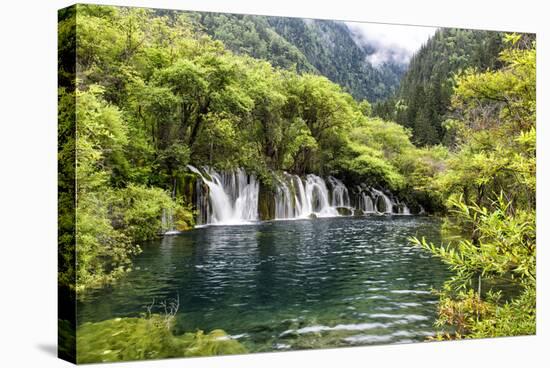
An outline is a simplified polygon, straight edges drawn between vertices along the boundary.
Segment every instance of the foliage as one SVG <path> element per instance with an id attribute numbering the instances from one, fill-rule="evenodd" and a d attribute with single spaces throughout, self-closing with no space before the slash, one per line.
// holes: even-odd
<path id="1" fill-rule="evenodd" d="M 536 116 L 536 52 L 534 46 L 527 49 L 520 49 L 516 46 L 519 38 L 510 34 L 504 42 L 511 45 L 500 53 L 500 59 L 506 66 L 498 70 L 479 73 L 469 69 L 461 76 L 455 89 L 455 96 L 453 100 L 453 107 L 461 112 L 472 129 L 476 130 L 492 128 L 490 123 L 506 125 L 509 131 L 514 132 L 527 130 L 532 126 Z"/>
<path id="2" fill-rule="evenodd" d="M 76 278 L 77 290 L 84 288 L 88 285 L 99 284 L 107 281 L 123 273 L 129 265 L 129 256 L 136 252 L 125 235 L 114 228 L 109 219 L 108 199 L 112 195 L 112 191 L 104 191 L 108 186 L 109 173 L 102 169 L 111 154 L 120 149 L 126 141 L 126 130 L 121 118 L 120 111 L 116 108 L 105 103 L 101 98 L 102 89 L 93 85 L 88 92 L 76 92 L 76 202 L 76 219 L 77 271 Z"/>
<path id="3" fill-rule="evenodd" d="M 409 146 L 410 144 L 407 135 L 402 127 L 394 123 L 377 120 L 367 120 L 360 126 L 354 128 L 350 135 L 350 144 L 349 146 L 355 157 L 344 161 L 343 166 L 354 175 L 362 177 L 369 177 L 372 184 L 387 183 L 392 190 L 399 189 L 405 185 L 405 179 L 394 164 L 396 156 L 401 153 L 401 148 L 399 144 L 404 140 Z"/>
<path id="4" fill-rule="evenodd" d="M 535 280 L 535 238 L 534 213 L 520 210 L 510 216 L 509 205 L 502 194 L 495 205 L 496 209 L 490 213 L 487 208 L 473 204 L 468 206 L 461 199 L 449 200 L 453 210 L 452 214 L 460 218 L 467 228 L 474 229 L 473 240 L 465 239 L 451 245 L 438 247 L 428 244 L 423 241 L 415 241 L 427 248 L 434 254 L 448 263 L 456 274 L 450 281 L 454 289 L 462 289 L 469 285 L 474 276 L 479 274 L 485 278 L 491 278 L 509 276 L 515 280 Z"/>
<path id="5" fill-rule="evenodd" d="M 222 41 L 227 48 L 238 54 L 248 55 L 254 58 L 259 59 L 269 60 L 274 66 L 287 69 L 294 68 L 300 71 L 307 72 L 313 72 L 315 69 L 305 56 L 296 45 L 290 42 L 277 32 L 277 30 L 270 25 L 268 17 L 244 15 L 212 13 L 202 13 L 195 15 L 197 21 L 204 30 L 207 33 L 213 38 Z"/>
<path id="6" fill-rule="evenodd" d="M 294 21 L 257 17 L 169 12 L 109 7 L 78 6 L 78 80 L 80 90 L 102 95 L 105 111 L 117 107 L 118 120 L 125 121 L 125 142 L 119 142 L 101 160 L 106 169 L 96 174 L 107 175 L 113 187 L 123 188 L 132 183 L 174 190 L 174 183 L 190 161 L 195 165 L 209 165 L 224 169 L 243 167 L 267 181 L 270 171 L 286 170 L 299 174 L 312 172 L 327 174 L 342 171 L 340 164 L 350 152 L 359 151 L 348 143 L 351 130 L 359 127 L 372 110 L 367 99 L 358 103 L 339 86 L 305 68 L 298 75 L 295 71 L 277 69 L 267 62 L 250 58 L 245 48 L 251 46 L 234 35 L 237 30 L 248 30 L 244 38 L 253 44 L 255 52 L 263 52 L 262 41 L 278 39 L 270 30 L 275 28 L 298 43 L 297 35 L 289 27 L 302 27 Z M 368 164 L 356 170 L 362 178 L 374 174 L 380 186 L 401 187 L 404 180 L 398 168 L 388 176 L 386 164 L 362 158 Z M 349 44 L 354 42 L 345 26 L 324 22 L 314 22 L 307 27 L 318 52 L 325 52 L 315 32 L 326 33 Z M 398 142 L 392 142 L 392 131 L 383 125 L 372 123 L 370 133 L 376 136 L 366 144 L 375 146 L 378 152 L 385 143 L 394 147 L 383 147 L 383 159 L 396 160 L 405 150 L 391 154 Z M 237 54 L 228 51 L 222 43 L 206 36 L 204 32 L 225 40 L 228 48 L 236 50 Z M 406 141 L 404 147 L 411 148 L 408 135 L 397 134 Z M 377 135 L 384 134 L 380 143 L 376 143 Z"/>
<path id="7" fill-rule="evenodd" d="M 313 144 L 309 144 L 301 149 L 295 157 L 293 171 L 297 173 L 316 172 L 323 173 L 331 169 L 332 161 L 339 153 L 345 144 L 345 132 L 352 127 L 357 116 L 355 103 L 348 94 L 343 93 L 340 87 L 325 78 L 312 75 L 303 75 L 291 88 L 290 100 L 293 104 L 292 108 L 297 110 L 300 120 L 304 122 L 310 132 L 309 134 L 317 143 L 314 151 Z"/>
<path id="8" fill-rule="evenodd" d="M 407 198 L 409 204 L 417 202 L 432 212 L 440 208 L 440 204 L 442 199 L 437 189 L 433 185 L 435 178 L 445 170 L 449 153 L 447 149 L 441 146 L 429 148 L 417 148 L 410 141 L 411 134 L 409 130 L 396 123 L 375 118 L 369 118 L 363 117 L 357 125 L 350 132 L 349 136 L 348 153 L 339 163 L 346 176 L 351 179 L 358 178 L 356 182 L 366 182 L 373 186 L 381 186 L 399 192 L 402 198 Z"/>
<path id="9" fill-rule="evenodd" d="M 188 14 L 194 18 L 199 28 L 216 40 L 222 41 L 227 48 L 235 53 L 269 61 L 273 66 L 305 74 L 309 73 L 319 74 L 340 85 L 357 99 L 375 101 L 388 97 L 397 90 L 400 78 L 404 71 L 403 65 L 388 63 L 375 67 L 366 61 L 368 55 L 376 52 L 372 45 L 366 46 L 361 44 L 354 33 L 344 23 L 322 20 L 307 20 L 296 18 L 271 17 L 212 13 Z"/>
<path id="10" fill-rule="evenodd" d="M 148 188 L 141 185 L 131 184 L 123 188 L 112 187 L 112 180 L 119 171 L 120 159 L 115 160 L 117 154 L 122 154 L 128 142 L 128 128 L 120 110 L 103 99 L 103 88 L 92 84 L 86 92 L 76 90 L 76 156 L 76 220 L 77 268 L 76 277 L 77 291 L 82 291 L 89 287 L 111 282 L 131 268 L 131 256 L 140 252 L 138 243 L 156 236 L 161 230 L 161 216 L 163 211 L 179 209 L 179 217 L 191 223 L 185 210 L 177 205 L 162 188 Z"/>
<path id="11" fill-rule="evenodd" d="M 396 121 L 411 129 L 413 141 L 417 146 L 443 144 L 452 145 L 452 139 L 443 127 L 443 123 L 448 118 L 455 81 L 453 76 L 468 68 L 484 71 L 488 69 L 493 70 L 499 68 L 502 62 L 498 57 L 499 53 L 502 49 L 502 42 L 503 34 L 497 32 L 456 29 L 438 29 L 434 36 L 430 38 L 412 58 L 407 71 L 403 77 L 398 92 L 394 98 L 381 102 L 374 107 L 375 114 L 384 118 Z"/>
<path id="12" fill-rule="evenodd" d="M 489 198 L 495 193 L 503 193 L 513 206 L 520 207 L 535 208 L 536 145 L 535 117 L 535 70 L 536 50 L 534 45 L 528 49 L 518 49 L 515 44 L 509 44 L 508 48 L 500 54 L 505 66 L 501 70 L 475 74 L 471 70 L 458 79 L 453 100 L 453 106 L 463 117 L 462 121 L 454 123 L 459 150 L 448 162 L 448 170 L 437 179 L 440 191 L 446 194 L 463 194 L 466 204 L 472 200 L 481 205 L 489 205 Z"/>
<path id="13" fill-rule="evenodd" d="M 77 4 L 76 21 L 70 17 L 60 20 L 60 42 L 76 47 L 76 70 L 70 70 L 71 63 L 59 62 L 64 85 L 59 89 L 60 173 L 68 173 L 60 183 L 60 206 L 68 210 L 76 197 L 76 239 L 66 230 L 60 237 L 63 253 L 60 279 L 69 284 L 76 276 L 80 291 L 112 281 L 131 268 L 131 257 L 139 252 L 139 244 L 168 229 L 162 216 L 173 217 L 176 230 L 186 230 L 195 224 L 186 165 L 208 165 L 225 171 L 241 167 L 258 176 L 262 186 L 269 188 L 275 173 L 338 175 L 350 185 L 361 183 L 394 191 L 409 204 L 415 202 L 433 213 L 446 203 L 450 213 L 447 223 L 462 230 L 463 240 L 444 248 L 416 241 L 452 266 L 456 273 L 441 293 L 440 324 L 453 325 L 457 336 L 495 336 L 508 333 L 532 333 L 534 326 L 535 181 L 536 157 L 535 104 L 535 46 L 525 37 L 509 36 L 502 42 L 499 34 L 460 30 L 441 30 L 414 56 L 398 97 L 373 106 L 368 102 L 387 95 L 393 83 L 385 83 L 399 73 L 385 75 L 363 63 L 367 52 L 357 46 L 344 25 L 330 22 L 158 11 Z M 166 349 L 192 345 L 202 338 L 194 334 L 184 341 L 156 330 L 152 321 L 125 319 L 123 324 L 166 342 Z M 85 361 L 162 356 L 175 356 L 152 343 L 153 348 L 111 350 L 102 358 L 94 355 Z M 519 295 L 508 295 L 490 282 L 504 277 L 519 290 Z M 68 230 L 75 221 L 66 210 L 59 226 Z M 491 290 L 476 292 L 476 276 Z M 71 163 L 76 162 L 76 178 L 70 179 Z M 71 265 L 75 243 L 77 257 L 75 270 Z M 70 35 L 76 26 L 79 31 L 74 41 Z M 90 331 L 96 344 L 103 340 Z"/>
<path id="14" fill-rule="evenodd" d="M 161 217 L 159 215 L 166 211 L 174 211 L 176 208 L 176 204 L 166 192 L 159 188 L 149 188 L 137 185 L 131 184 L 129 186 L 117 192 L 112 204 L 111 220 L 115 227 L 119 228 L 130 238 L 139 243 L 157 236 L 160 231 L 170 229 L 162 229 Z"/>
<path id="15" fill-rule="evenodd" d="M 536 290 L 534 286 L 528 286 L 520 296 L 505 304 L 500 307 L 498 299 L 492 301 L 490 312 L 485 318 L 475 325 L 472 331 L 472 338 L 513 336 L 524 335 L 530 335 L 536 333 Z"/>
<path id="16" fill-rule="evenodd" d="M 58 280 L 60 284 L 70 289 L 74 289 L 76 280 L 75 257 L 75 199 L 76 195 L 75 174 L 75 169 L 76 155 L 75 148 L 76 142 L 74 133 L 76 121 L 75 116 L 75 101 L 74 94 L 67 92 L 65 88 L 60 88 L 58 92 L 58 112 L 59 116 L 58 133 L 58 233 L 59 259 L 58 264 Z"/>
<path id="17" fill-rule="evenodd" d="M 535 291 L 536 275 L 535 187 L 536 181 L 535 84 L 535 45 L 518 47 L 519 36 L 506 36 L 507 48 L 499 54 L 504 67 L 496 71 L 477 72 L 470 70 L 457 79 L 453 97 L 453 105 L 461 114 L 464 120 L 452 122 L 456 129 L 459 151 L 447 160 L 448 168 L 437 177 L 436 186 L 446 199 L 450 212 L 449 223 L 462 231 L 462 239 L 446 246 L 437 246 L 415 238 L 411 242 L 426 249 L 449 265 L 455 273 L 440 292 L 439 327 L 453 329 L 453 336 L 445 333 L 438 338 L 486 337 L 533 334 L 536 328 L 536 295 Z"/>
<path id="18" fill-rule="evenodd" d="M 77 270 L 76 279 L 77 291 L 82 291 L 91 286 L 99 286 L 112 281 L 131 268 L 130 256 L 139 252 L 139 248 L 132 245 L 130 239 L 123 233 L 113 228 L 108 215 L 108 207 L 103 199 L 98 196 L 88 194 L 80 198 L 77 204 L 76 229 L 77 261 L 76 259 Z"/>
<path id="19" fill-rule="evenodd" d="M 137 318 L 118 318 L 94 323 L 86 322 L 77 329 L 77 360 L 78 364 L 85 363 L 112 362 L 134 360 L 171 358 L 175 357 L 206 356 L 229 354 L 241 354 L 247 351 L 238 341 L 231 339 L 223 330 L 214 330 L 207 334 L 199 330 L 193 333 L 186 333 L 176 336 L 171 333 L 175 322 L 174 316 L 163 316 L 155 314 L 147 317 Z"/>
<path id="20" fill-rule="evenodd" d="M 517 211 L 514 215 L 509 215 L 509 205 L 501 195 L 495 205 L 497 209 L 491 212 L 476 205 L 466 205 L 461 199 L 452 201 L 455 215 L 473 228 L 475 240 L 463 239 L 454 244 L 439 246 L 414 238 L 413 243 L 426 249 L 449 265 L 455 274 L 446 284 L 440 295 L 439 315 L 438 326 L 445 328 L 449 326 L 453 328 L 457 337 L 489 337 L 535 333 L 535 285 L 536 277 L 534 212 Z M 491 286 L 491 281 L 505 279 L 508 290 L 513 287 L 519 295 L 507 301 L 502 301 L 503 290 Z M 481 293 L 482 283 L 487 283 L 490 289 L 483 294 Z"/>
<path id="21" fill-rule="evenodd" d="M 398 156 L 396 160 L 398 166 L 407 178 L 409 182 L 415 189 L 428 192 L 434 195 L 439 193 L 438 188 L 434 188 L 434 179 L 447 170 L 450 154 L 448 149 L 440 145 L 427 148 L 418 148 L 406 150 L 406 154 Z"/>

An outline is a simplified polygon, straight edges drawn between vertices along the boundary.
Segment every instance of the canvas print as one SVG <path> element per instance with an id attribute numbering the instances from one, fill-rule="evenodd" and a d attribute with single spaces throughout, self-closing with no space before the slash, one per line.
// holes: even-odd
<path id="1" fill-rule="evenodd" d="M 509 32 L 106 6 L 74 5 L 59 11 L 58 37 L 59 191 L 59 357 L 75 363 L 91 363 L 408 343 L 535 334 L 536 318 L 536 179 L 536 35 Z"/>

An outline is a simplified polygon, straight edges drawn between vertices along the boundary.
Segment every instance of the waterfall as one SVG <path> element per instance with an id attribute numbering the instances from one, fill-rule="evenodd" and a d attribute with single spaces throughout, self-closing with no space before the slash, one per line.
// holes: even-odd
<path id="1" fill-rule="evenodd" d="M 382 191 L 372 188 L 371 190 L 375 195 L 375 204 L 377 212 L 382 213 L 390 214 L 393 213 L 393 204 L 389 197 L 382 192 Z M 380 203 L 384 206 L 383 212 L 380 208 Z"/>
<path id="2" fill-rule="evenodd" d="M 305 178 L 285 172 L 274 176 L 274 187 L 272 215 L 274 219 L 296 219 L 314 217 L 331 217 L 373 213 L 390 214 L 394 213 L 404 215 L 410 215 L 410 210 L 404 202 L 400 202 L 398 198 L 363 184 L 358 185 L 351 193 L 341 180 L 330 175 L 326 180 L 314 174 L 308 174 Z M 208 167 L 198 168 L 188 165 L 189 170 L 197 174 L 200 179 L 196 183 L 196 194 L 193 199 L 197 213 L 196 225 L 217 225 L 244 224 L 257 221 L 259 217 L 258 213 L 260 188 L 259 182 L 255 176 L 247 173 L 242 169 L 225 172 L 220 172 Z M 168 210 L 163 215 L 163 229 L 173 230 L 171 214 Z"/>
<path id="3" fill-rule="evenodd" d="M 179 234 L 180 232 L 175 229 L 175 225 L 174 224 L 172 211 L 171 209 L 165 210 L 167 209 L 163 209 L 162 212 L 161 222 L 162 234 L 165 235 L 170 235 Z"/>
<path id="4" fill-rule="evenodd" d="M 293 197 L 289 185 L 292 187 L 292 177 L 285 173 L 285 177 L 282 179 L 278 179 L 279 183 L 276 189 L 275 200 L 275 219 L 282 219 L 293 218 L 295 215 L 294 207 L 293 204 L 296 199 L 294 195 Z M 286 180 L 290 180 L 288 185 Z"/>
<path id="5" fill-rule="evenodd" d="M 203 168 L 204 174 L 195 167 L 188 165 L 188 169 L 197 174 L 208 187 L 208 198 L 209 206 L 199 206 L 199 211 L 207 210 L 205 224 L 212 224 L 221 225 L 250 223 L 252 221 L 256 221 L 258 217 L 258 205 L 259 183 L 254 175 L 249 175 L 244 170 L 239 169 L 229 172 L 218 172 L 210 168 Z"/>
<path id="6" fill-rule="evenodd" d="M 344 184 L 337 179 L 332 178 L 332 205 L 330 199 L 331 197 L 325 181 L 319 176 L 312 174 L 308 174 L 304 180 L 297 175 L 292 175 L 285 172 L 282 177 L 277 178 L 277 183 L 275 197 L 275 219 L 286 219 L 309 218 L 312 214 L 318 217 L 333 217 L 339 215 L 336 207 L 350 207 L 350 201 L 348 191 Z"/>
<path id="7" fill-rule="evenodd" d="M 338 216 L 338 213 L 336 209 L 330 205 L 328 190 L 325 181 L 321 178 L 313 174 L 308 174 L 306 177 L 306 187 L 305 185 L 306 200 L 311 204 L 311 212 L 320 217 L 325 217 Z"/>
<path id="8" fill-rule="evenodd" d="M 365 193 L 362 193 L 362 197 L 361 208 L 362 209 L 364 213 L 371 213 L 375 212 L 374 204 L 371 197 Z"/>
<path id="9" fill-rule="evenodd" d="M 419 205 L 420 211 L 419 209 L 419 214 L 421 215 L 426 213 L 424 207 L 421 205 Z"/>
<path id="10" fill-rule="evenodd" d="M 411 214 L 409 209 L 407 205 L 404 203 L 402 203 L 399 208 L 399 213 L 402 215 L 409 215 Z"/>
<path id="11" fill-rule="evenodd" d="M 395 198 L 394 204 L 396 205 L 397 209 L 399 215 L 409 215 L 411 214 L 409 209 L 408 207 L 404 201 L 401 201 L 397 198 Z"/>
<path id="12" fill-rule="evenodd" d="M 295 195 L 295 204 L 296 206 L 295 217 L 305 217 L 309 216 L 312 212 L 312 208 L 311 203 L 309 199 L 306 195 L 306 191 L 302 179 L 297 175 L 293 175 L 292 182 L 294 186 L 296 194 Z"/>
<path id="13" fill-rule="evenodd" d="M 350 202 L 349 193 L 347 187 L 343 183 L 343 182 L 332 176 L 328 176 L 328 180 L 331 185 L 332 189 L 332 199 L 331 203 L 333 207 L 345 207 L 350 208 Z"/>

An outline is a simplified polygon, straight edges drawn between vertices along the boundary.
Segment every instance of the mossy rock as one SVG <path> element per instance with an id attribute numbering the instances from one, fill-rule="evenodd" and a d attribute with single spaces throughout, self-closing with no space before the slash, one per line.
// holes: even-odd
<path id="1" fill-rule="evenodd" d="M 165 317 L 154 315 L 148 318 L 118 318 L 95 323 L 86 323 L 77 329 L 77 363 L 115 362 L 120 361 L 196 356 L 204 356 L 247 353 L 246 349 L 237 341 L 230 338 L 223 330 L 214 330 L 207 334 L 200 330 L 195 333 L 186 333 L 182 335 L 174 336 L 172 330 L 174 321 L 173 317 Z"/>
<path id="2" fill-rule="evenodd" d="M 242 354 L 248 351 L 237 341 L 228 336 L 226 332 L 220 329 L 216 329 L 207 334 L 200 330 L 195 333 L 187 333 L 179 338 L 189 344 L 185 346 L 185 357 L 198 356 L 209 356 L 233 354 Z"/>
<path id="3" fill-rule="evenodd" d="M 175 210 L 174 219 L 174 223 L 176 231 L 185 231 L 193 229 L 195 225 L 195 221 L 194 214 L 189 208 L 179 207 Z"/>
<path id="4" fill-rule="evenodd" d="M 312 219 L 317 219 L 318 217 L 315 213 L 311 213 L 308 217 Z"/>
<path id="5" fill-rule="evenodd" d="M 356 217 L 360 217 L 365 215 L 365 213 L 362 209 L 358 208 L 354 210 L 353 215 Z"/>
<path id="6" fill-rule="evenodd" d="M 185 203 L 192 203 L 193 198 L 195 191 L 197 179 L 197 175 L 192 173 L 184 173 L 177 176 L 176 195 L 184 198 Z"/>
<path id="7" fill-rule="evenodd" d="M 352 210 L 350 208 L 344 207 L 337 207 L 336 209 L 339 215 L 344 216 L 352 216 L 353 214 Z"/>
<path id="8" fill-rule="evenodd" d="M 258 207 L 259 219 L 263 221 L 271 220 L 275 218 L 275 196 L 272 190 L 267 186 L 261 183 L 260 182 L 259 190 Z"/>
<path id="9" fill-rule="evenodd" d="M 187 231 L 193 229 L 194 227 L 189 225 L 188 223 L 184 222 L 179 222 L 175 224 L 175 226 L 176 230 L 180 232 Z"/>

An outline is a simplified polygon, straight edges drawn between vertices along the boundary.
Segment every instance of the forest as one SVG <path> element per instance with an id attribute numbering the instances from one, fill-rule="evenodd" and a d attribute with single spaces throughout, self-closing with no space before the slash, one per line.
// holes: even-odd
<path id="1" fill-rule="evenodd" d="M 162 215 L 170 210 L 177 231 L 191 230 L 197 223 L 197 212 L 188 189 L 193 176 L 186 165 L 226 171 L 242 169 L 257 176 L 261 193 L 274 192 L 276 178 L 284 172 L 302 177 L 308 174 L 340 177 L 349 187 L 361 183 L 387 191 L 407 201 L 411 210 L 420 208 L 444 220 L 442 231 L 448 240 L 440 244 L 426 240 L 421 232 L 410 239 L 410 246 L 426 249 L 449 266 L 453 274 L 438 292 L 437 340 L 535 334 L 536 235 L 535 226 L 536 196 L 536 42 L 533 36 L 480 31 L 440 29 L 413 58 L 407 71 L 384 72 L 351 66 L 358 74 L 370 75 L 360 83 L 336 62 L 330 67 L 331 54 L 319 59 L 319 53 L 305 47 L 322 47 L 323 39 L 314 33 L 299 32 L 299 20 L 243 17 L 214 14 L 198 16 L 191 13 L 88 5 L 78 5 L 59 12 L 59 201 L 60 285 L 82 298 L 95 289 L 114 284 L 133 269 L 133 259 L 141 252 L 142 244 L 167 231 Z M 338 24 L 316 24 L 337 34 Z M 372 86 L 394 79 L 384 92 Z M 503 283 L 515 292 L 503 292 Z"/>
<path id="2" fill-rule="evenodd" d="M 268 60 L 273 66 L 298 71 L 296 72 L 319 74 L 338 84 L 358 100 L 366 99 L 372 102 L 385 99 L 396 92 L 400 79 L 404 72 L 404 65 L 388 62 L 378 68 L 364 62 L 365 58 L 376 50 L 368 48 L 355 42 L 353 34 L 346 25 L 338 22 L 308 19 L 308 20 L 289 18 L 206 13 L 195 15 L 189 12 L 188 17 L 194 17 L 200 28 L 214 39 L 222 41 L 226 48 L 238 54 L 248 55 L 258 59 Z"/>

